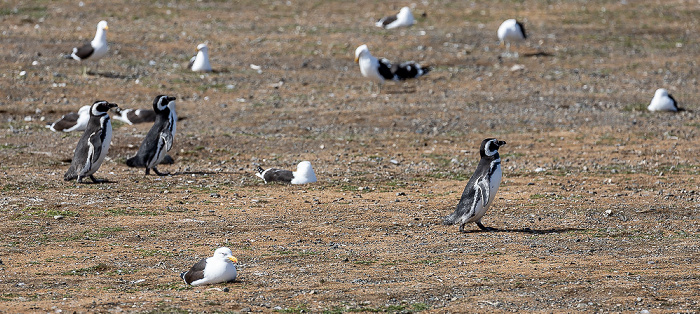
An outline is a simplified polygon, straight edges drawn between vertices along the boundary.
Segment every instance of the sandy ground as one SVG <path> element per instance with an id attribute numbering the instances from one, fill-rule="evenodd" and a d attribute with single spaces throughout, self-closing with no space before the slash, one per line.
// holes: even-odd
<path id="1" fill-rule="evenodd" d="M 698 60 L 700 3 L 689 1 L 603 1 L 581 2 L 525 1 L 427 1 L 411 3 L 418 23 L 413 27 L 388 31 L 373 27 L 374 20 L 406 4 L 394 1 L 182 1 L 141 3 L 82 1 L 4 1 L 0 6 L 2 26 L 0 112 L 0 312 L 379 312 L 608 312 L 695 313 L 700 311 L 700 188 L 696 178 L 700 169 Z M 174 174 L 166 177 L 144 176 L 143 169 L 128 168 L 123 162 L 134 153 L 150 126 L 114 122 L 114 136 L 107 160 L 96 174 L 108 184 L 78 184 L 61 180 L 81 133 L 59 134 L 46 129 L 45 124 L 100 98 L 126 108 L 149 108 L 155 94 L 177 95 L 180 120 L 172 154 L 177 163 L 159 168 Z M 453 209 L 479 158 L 478 145 L 487 136 L 508 141 L 501 151 L 505 176 L 494 204 L 482 221 L 498 232 L 482 232 L 470 224 L 466 233 L 440 223 Z M 414 60 L 434 67 L 429 76 L 400 84 L 387 83 L 379 94 L 371 93 L 353 61 L 355 47 L 367 43 L 372 53 L 395 61 Z M 239 261 L 237 282 L 189 288 L 178 275 L 221 245 L 230 247 Z M 110 52 L 99 64 L 87 63 L 91 74 L 83 78 L 80 63 L 60 58 L 76 45 L 90 40 L 100 19 L 109 21 Z M 300 160 L 311 160 L 320 181 L 305 186 L 265 184 L 253 175 L 256 165 L 292 169 Z M 513 16 L 524 22 L 530 38 L 516 49 L 520 57 L 503 57 L 495 35 L 500 22 Z M 658 87 L 665 87 L 689 111 L 676 114 L 648 113 L 644 109 Z M 214 74 L 193 74 L 184 68 L 198 43 L 208 42 Z"/>

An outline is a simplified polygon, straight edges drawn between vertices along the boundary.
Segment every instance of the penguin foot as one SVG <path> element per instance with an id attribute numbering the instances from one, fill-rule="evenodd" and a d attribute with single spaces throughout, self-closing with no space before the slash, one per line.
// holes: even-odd
<path id="1" fill-rule="evenodd" d="M 105 180 L 101 180 L 96 178 L 92 175 L 89 176 L 89 177 L 93 182 L 94 183 L 102 183 L 107 181 Z"/>
<path id="2" fill-rule="evenodd" d="M 159 176 L 167 176 L 171 174 L 168 172 L 162 173 L 157 170 L 158 169 L 154 167 L 153 169 L 155 173 Z"/>
<path id="3" fill-rule="evenodd" d="M 477 226 L 482 230 L 487 231 L 495 231 L 499 229 L 488 227 L 486 227 L 482 224 L 480 222 L 476 222 Z"/>

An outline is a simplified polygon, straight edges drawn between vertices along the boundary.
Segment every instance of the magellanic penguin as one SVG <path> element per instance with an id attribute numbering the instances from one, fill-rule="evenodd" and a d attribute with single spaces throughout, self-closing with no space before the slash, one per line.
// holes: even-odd
<path id="1" fill-rule="evenodd" d="M 444 218 L 444 225 L 460 224 L 459 232 L 464 232 L 464 227 L 466 223 L 475 222 L 480 229 L 485 230 L 494 230 L 481 225 L 481 219 L 489 207 L 493 202 L 501 181 L 502 176 L 501 161 L 498 151 L 499 148 L 507 143 L 490 137 L 481 142 L 480 153 L 481 159 L 474 173 L 471 177 L 466 186 L 454 213 Z"/>
<path id="2" fill-rule="evenodd" d="M 163 95 L 157 95 L 153 102 L 153 106 L 156 116 L 154 124 L 145 137 L 136 155 L 128 159 L 125 163 L 130 167 L 146 167 L 145 173 L 147 176 L 152 168 L 158 176 L 164 176 L 170 173 L 160 173 L 156 167 L 165 158 L 166 154 L 172 147 L 176 129 L 176 122 L 177 118 L 174 112 L 174 107 L 175 97 Z M 174 105 L 170 106 L 171 102 Z"/>
<path id="3" fill-rule="evenodd" d="M 256 176 L 262 178 L 266 183 L 274 181 L 295 184 L 303 184 L 316 182 L 317 180 L 315 173 L 309 161 L 302 161 L 297 166 L 297 170 L 293 172 L 288 170 L 284 170 L 272 168 L 265 170 L 262 167 L 258 166 Z"/>
<path id="4" fill-rule="evenodd" d="M 670 95 L 666 89 L 661 88 L 656 90 L 655 94 L 647 108 L 650 111 L 665 111 L 669 112 L 686 111 L 682 108 L 679 108 L 676 100 Z"/>
<path id="5" fill-rule="evenodd" d="M 398 14 L 393 15 L 384 17 L 379 20 L 375 23 L 375 26 L 384 28 L 385 29 L 391 29 L 399 27 L 410 26 L 414 25 L 414 18 L 410 8 L 408 7 L 403 7 Z"/>
<path id="6" fill-rule="evenodd" d="M 90 117 L 87 127 L 84 132 L 77 145 L 70 167 L 63 177 L 67 181 L 77 179 L 77 183 L 82 183 L 82 178 L 89 177 L 93 182 L 97 183 L 102 181 L 96 179 L 93 175 L 99 168 L 104 160 L 109 148 L 112 136 L 112 128 L 110 118 L 107 112 L 112 108 L 117 107 L 116 104 L 105 101 L 96 101 L 90 108 Z"/>
<path id="7" fill-rule="evenodd" d="M 190 268 L 189 270 L 180 274 L 180 277 L 184 280 L 186 284 L 194 286 L 234 281 L 238 277 L 235 263 L 239 262 L 236 258 L 232 256 L 232 251 L 226 247 L 216 249 L 213 256 L 201 260 Z"/>
<path id="8" fill-rule="evenodd" d="M 523 24 L 514 19 L 508 19 L 501 24 L 498 29 L 497 33 L 499 40 L 502 44 L 505 43 L 507 52 L 510 53 L 510 44 L 513 42 L 519 42 L 527 39 L 527 35 Z"/>

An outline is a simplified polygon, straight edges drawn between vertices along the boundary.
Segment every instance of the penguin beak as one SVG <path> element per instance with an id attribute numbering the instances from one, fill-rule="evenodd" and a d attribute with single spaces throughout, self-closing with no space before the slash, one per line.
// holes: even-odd
<path id="1" fill-rule="evenodd" d="M 169 101 L 173 101 L 176 100 L 176 97 L 172 96 L 170 96 L 166 99 Z"/>
<path id="2" fill-rule="evenodd" d="M 504 141 L 498 141 L 497 143 L 499 147 L 504 145 L 507 143 Z"/>
<path id="3" fill-rule="evenodd" d="M 108 103 L 109 108 L 114 108 L 119 106 L 115 103 Z"/>
<path id="4" fill-rule="evenodd" d="M 237 263 L 238 261 L 236 257 L 230 256 L 227 258 L 233 263 Z"/>

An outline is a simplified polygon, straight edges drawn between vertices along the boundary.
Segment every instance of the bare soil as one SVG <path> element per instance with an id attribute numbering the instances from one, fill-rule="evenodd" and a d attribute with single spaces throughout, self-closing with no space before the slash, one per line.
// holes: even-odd
<path id="1" fill-rule="evenodd" d="M 700 4 L 695 1 L 414 1 L 415 27 L 387 31 L 373 27 L 373 21 L 408 4 L 395 1 L 27 1 L 12 0 L 1 3 L 0 92 L 0 312 L 419 312 L 696 312 L 700 311 L 700 185 L 700 137 L 698 69 Z M 80 133 L 52 133 L 45 125 L 100 98 L 127 108 L 148 108 L 157 94 L 177 95 L 180 120 L 172 154 L 177 163 L 159 168 L 174 174 L 166 177 L 144 176 L 143 169 L 127 168 L 124 160 L 134 154 L 150 126 L 114 123 L 114 136 L 108 158 L 95 176 L 110 181 L 99 185 L 62 181 Z M 489 136 L 509 142 L 501 150 L 505 176 L 496 200 L 482 222 L 498 232 L 482 232 L 472 225 L 465 234 L 440 222 L 453 209 L 478 160 L 479 142 Z M 429 76 L 400 84 L 387 83 L 379 94 L 371 93 L 353 61 L 354 49 L 366 43 L 374 55 L 397 61 L 414 60 L 434 66 Z M 237 282 L 189 288 L 178 274 L 220 246 L 230 246 L 240 263 Z M 91 40 L 98 20 L 108 20 L 110 52 L 99 64 L 87 63 L 90 75 L 83 77 L 81 64 L 59 57 L 76 45 Z M 301 160 L 311 160 L 320 181 L 307 185 L 265 184 L 253 175 L 256 165 L 292 169 Z M 517 48 L 518 58 L 504 58 L 495 33 L 501 21 L 513 17 L 523 21 L 530 37 Z M 666 87 L 688 111 L 672 115 L 644 111 L 656 88 Z M 197 44 L 207 41 L 215 73 L 197 74 L 184 69 Z"/>

